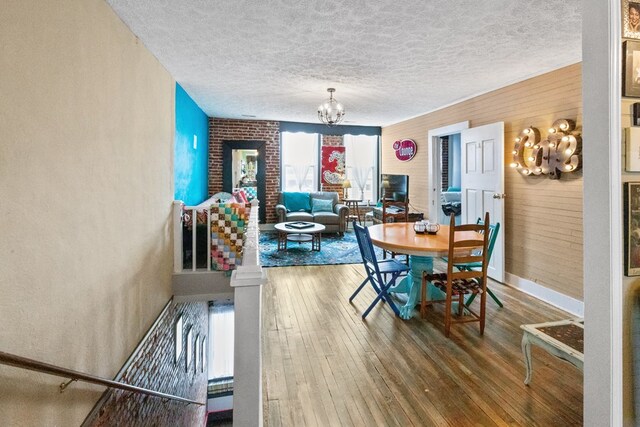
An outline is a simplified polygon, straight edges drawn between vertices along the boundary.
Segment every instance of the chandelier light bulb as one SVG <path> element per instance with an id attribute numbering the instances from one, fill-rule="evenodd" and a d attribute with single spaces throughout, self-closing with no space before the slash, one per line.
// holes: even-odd
<path id="1" fill-rule="evenodd" d="M 527 128 L 522 131 L 526 134 L 528 134 L 532 131 L 528 128 Z"/>
<path id="2" fill-rule="evenodd" d="M 552 134 L 556 133 L 556 129 L 554 128 L 550 128 L 549 127 L 548 132 Z"/>
<path id="3" fill-rule="evenodd" d="M 318 109 L 318 118 L 321 122 L 330 126 L 334 126 L 341 122 L 345 114 L 345 110 L 343 105 L 333 98 L 334 88 L 328 88 L 327 90 L 330 94 L 330 98 L 323 103 Z"/>
<path id="4" fill-rule="evenodd" d="M 566 149 L 565 152 L 565 154 L 570 155 L 572 152 L 572 150 L 570 149 Z"/>
<path id="5" fill-rule="evenodd" d="M 536 159 L 532 156 L 531 156 L 527 159 L 530 161 L 534 161 Z"/>
<path id="6" fill-rule="evenodd" d="M 518 163 L 514 162 L 513 161 L 510 165 L 511 168 L 516 168 L 520 165 Z"/>
<path id="7" fill-rule="evenodd" d="M 520 137 L 516 137 L 515 140 L 515 142 L 520 142 L 521 140 L 521 138 Z"/>
<path id="8" fill-rule="evenodd" d="M 555 148 L 555 143 L 552 142 L 548 145 L 553 148 L 554 146 Z"/>
<path id="9" fill-rule="evenodd" d="M 566 165 L 565 168 L 565 170 L 569 171 L 573 169 L 573 166 L 571 165 Z"/>

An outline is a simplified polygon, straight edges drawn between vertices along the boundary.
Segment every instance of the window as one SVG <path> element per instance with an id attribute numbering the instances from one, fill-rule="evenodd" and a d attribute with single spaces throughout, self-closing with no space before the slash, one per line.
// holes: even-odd
<path id="1" fill-rule="evenodd" d="M 209 380 L 223 380 L 233 377 L 234 343 L 234 309 L 232 301 L 227 300 L 225 301 L 213 301 L 209 307 L 209 354 L 207 367 Z"/>
<path id="2" fill-rule="evenodd" d="M 378 171 L 378 136 L 354 135 L 345 135 L 344 139 L 346 163 L 346 174 L 353 187 L 349 191 L 349 197 L 366 201 L 371 201 L 376 202 L 378 199 L 377 183 Z"/>
<path id="3" fill-rule="evenodd" d="M 308 192 L 317 191 L 318 185 L 318 149 L 319 143 L 318 134 L 282 132 L 282 148 L 281 152 L 282 160 L 281 177 L 282 187 L 282 191 L 303 191 Z"/>

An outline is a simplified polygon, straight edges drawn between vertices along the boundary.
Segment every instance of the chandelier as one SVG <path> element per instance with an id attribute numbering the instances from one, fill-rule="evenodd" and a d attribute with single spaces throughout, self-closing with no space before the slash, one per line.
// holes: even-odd
<path id="1" fill-rule="evenodd" d="M 328 88 L 327 90 L 330 94 L 329 99 L 325 100 L 318 108 L 318 117 L 321 122 L 329 126 L 334 126 L 341 122 L 345 114 L 345 111 L 343 105 L 333 98 L 333 92 L 335 92 L 335 88 Z"/>

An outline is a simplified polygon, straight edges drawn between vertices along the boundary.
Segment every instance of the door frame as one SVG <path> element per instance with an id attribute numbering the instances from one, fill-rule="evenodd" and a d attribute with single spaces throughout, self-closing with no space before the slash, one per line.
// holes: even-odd
<path id="1" fill-rule="evenodd" d="M 463 130 L 468 129 L 470 123 L 468 120 L 437 128 L 428 131 L 428 139 L 429 175 L 429 184 L 432 188 L 429 192 L 428 207 L 428 216 L 429 220 L 437 221 L 441 207 L 441 202 L 440 198 L 441 190 L 441 161 L 440 156 L 441 152 L 440 141 L 441 137 L 459 133 Z"/>
<path id="2" fill-rule="evenodd" d="M 258 155 L 257 170 L 256 174 L 258 198 L 260 204 L 259 215 L 259 221 L 264 224 L 266 220 L 266 141 L 244 140 L 223 140 L 223 191 L 232 193 L 233 187 L 232 164 L 232 153 L 234 149 L 258 150 Z"/>

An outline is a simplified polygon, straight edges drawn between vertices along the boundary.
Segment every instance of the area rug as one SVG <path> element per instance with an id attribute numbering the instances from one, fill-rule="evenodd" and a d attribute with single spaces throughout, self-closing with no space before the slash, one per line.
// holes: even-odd
<path id="1" fill-rule="evenodd" d="M 336 233 L 322 234 L 321 251 L 311 251 L 311 242 L 298 243 L 294 242 L 288 242 L 286 251 L 277 251 L 277 232 L 260 232 L 260 248 L 261 266 L 266 267 L 274 267 L 308 265 L 321 265 L 354 264 L 363 262 L 362 261 L 354 231 L 347 231 L 342 237 Z M 382 249 L 375 248 L 378 259 L 382 259 Z"/>

